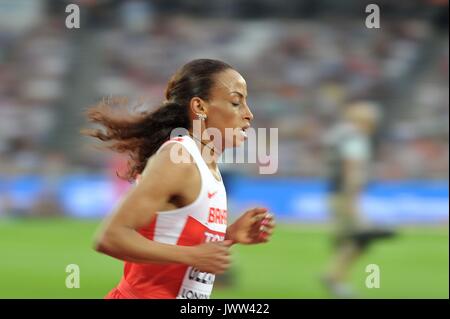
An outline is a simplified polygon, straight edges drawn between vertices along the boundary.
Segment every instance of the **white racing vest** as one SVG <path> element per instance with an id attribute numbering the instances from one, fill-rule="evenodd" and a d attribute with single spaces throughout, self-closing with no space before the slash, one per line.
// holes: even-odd
<path id="1" fill-rule="evenodd" d="M 190 236 L 197 242 L 224 241 L 227 225 L 227 201 L 225 188 L 222 180 L 218 181 L 211 172 L 203 158 L 196 142 L 189 136 L 185 136 L 178 138 L 174 138 L 168 142 L 174 141 L 181 144 L 186 148 L 193 158 L 199 170 L 201 177 L 201 188 L 200 193 L 196 200 L 188 206 L 168 212 L 164 212 L 158 215 L 158 220 L 157 227 L 161 224 L 161 237 L 155 232 L 155 240 L 163 242 L 166 240 L 173 243 L 175 237 L 182 240 L 181 235 Z M 202 272 L 190 266 L 185 273 L 177 297 L 181 299 L 208 299 L 211 294 L 215 278 L 214 274 Z M 171 225 L 177 225 L 178 232 L 169 232 L 163 235 L 165 229 Z"/>

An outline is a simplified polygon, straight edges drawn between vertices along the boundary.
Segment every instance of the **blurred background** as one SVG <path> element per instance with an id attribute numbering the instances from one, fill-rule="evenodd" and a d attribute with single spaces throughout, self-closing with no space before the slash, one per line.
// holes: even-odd
<path id="1" fill-rule="evenodd" d="M 0 298 L 102 298 L 119 281 L 122 271 L 121 262 L 94 252 L 91 248 L 92 239 L 102 217 L 109 213 L 131 185 L 115 176 L 125 168 L 126 158 L 94 148 L 95 141 L 79 134 L 80 128 L 88 126 L 82 112 L 106 96 L 127 97 L 131 100 L 143 100 L 149 108 L 156 107 L 163 99 L 165 84 L 178 67 L 195 58 L 216 58 L 231 63 L 244 77 L 248 83 L 249 103 L 255 116 L 254 128 L 279 128 L 279 169 L 275 175 L 259 175 L 256 163 L 223 165 L 229 192 L 230 211 L 235 215 L 256 204 L 267 206 L 275 213 L 279 225 L 271 243 L 260 247 L 234 247 L 235 266 L 228 281 L 218 284 L 212 298 L 329 298 L 319 279 L 330 251 L 329 230 L 329 210 L 326 198 L 326 158 L 323 143 L 325 134 L 337 119 L 346 101 L 360 99 L 373 101 L 383 109 L 383 119 L 376 137 L 372 181 L 360 201 L 364 212 L 372 221 L 395 227 L 400 233 L 394 240 L 378 244 L 356 264 L 351 280 L 363 298 L 448 298 L 449 49 L 447 0 L 370 1 L 293 0 L 289 1 L 223 0 L 203 2 L 190 0 L 70 1 L 20 0 L 0 0 Z M 369 290 L 365 285 L 365 265 L 374 263 L 381 266 L 381 288 Z M 365 6 L 373 1 L 380 6 L 381 29 L 367 29 Z M 78 290 L 65 288 L 66 267 L 69 263 L 80 265 L 81 286 Z M 66 29 L 66 6 L 70 3 L 79 4 L 81 20 L 79 29 Z"/>

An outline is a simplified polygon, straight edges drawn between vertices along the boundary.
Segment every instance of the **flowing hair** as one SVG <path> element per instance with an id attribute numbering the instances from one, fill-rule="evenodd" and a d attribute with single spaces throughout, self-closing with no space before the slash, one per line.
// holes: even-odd
<path id="1" fill-rule="evenodd" d="M 104 142 L 108 142 L 107 147 L 115 152 L 128 154 L 128 169 L 125 175 L 117 175 L 124 180 L 133 181 L 144 169 L 148 160 L 170 136 L 173 130 L 178 128 L 191 129 L 192 121 L 189 110 L 189 103 L 192 98 L 197 97 L 208 100 L 211 89 L 214 84 L 214 75 L 233 67 L 221 61 L 209 59 L 198 59 L 190 62 L 181 67 L 171 78 L 167 86 L 165 94 L 166 100 L 152 112 L 131 112 L 129 108 L 117 107 L 111 100 L 105 99 L 86 111 L 86 116 L 89 122 L 101 125 L 101 128 L 83 129 L 82 134 L 96 138 Z"/>

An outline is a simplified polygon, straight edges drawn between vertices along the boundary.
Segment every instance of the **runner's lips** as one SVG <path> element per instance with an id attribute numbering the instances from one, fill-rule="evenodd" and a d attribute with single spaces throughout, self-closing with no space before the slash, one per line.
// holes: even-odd
<path id="1" fill-rule="evenodd" d="M 247 132 L 246 131 L 250 126 L 251 125 L 247 125 L 243 127 L 242 127 L 240 131 L 242 135 L 245 139 L 248 138 Z"/>

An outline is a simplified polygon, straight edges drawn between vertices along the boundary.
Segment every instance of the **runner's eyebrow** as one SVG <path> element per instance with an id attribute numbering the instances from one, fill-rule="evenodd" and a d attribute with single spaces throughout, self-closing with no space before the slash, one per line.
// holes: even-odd
<path id="1" fill-rule="evenodd" d="M 234 93 L 238 94 L 239 95 L 241 96 L 239 97 L 245 98 L 245 96 L 240 92 L 236 91 L 232 91 L 232 90 L 229 85 L 228 85 L 221 80 L 218 80 L 219 84 L 220 83 L 231 92 L 229 92 L 230 95 Z"/>
<path id="2" fill-rule="evenodd" d="M 232 94 L 234 93 L 237 94 L 242 98 L 245 98 L 245 96 L 241 93 L 237 91 L 233 91 L 231 92 L 229 93 Z"/>

